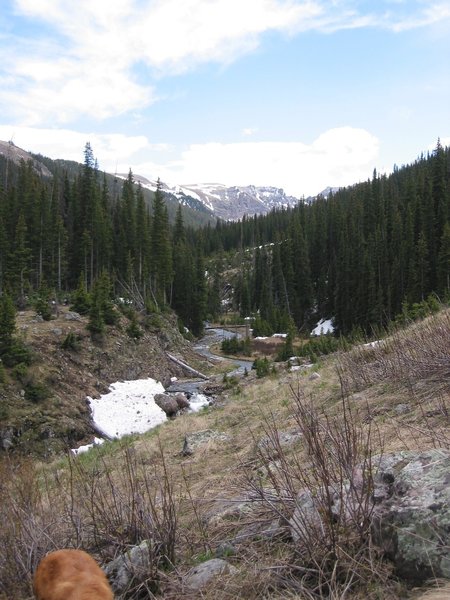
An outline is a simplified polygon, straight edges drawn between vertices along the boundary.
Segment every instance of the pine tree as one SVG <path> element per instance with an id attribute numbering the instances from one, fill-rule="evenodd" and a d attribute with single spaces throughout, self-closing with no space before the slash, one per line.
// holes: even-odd
<path id="1" fill-rule="evenodd" d="M 450 224 L 448 221 L 444 227 L 440 245 L 440 251 L 439 251 L 437 268 L 438 276 L 438 292 L 443 295 L 444 298 L 450 298 Z"/>
<path id="2" fill-rule="evenodd" d="M 3 293 L 0 297 L 0 358 L 10 351 L 12 345 L 14 333 L 16 328 L 15 321 L 16 311 L 13 303 L 9 295 Z"/>
<path id="3" fill-rule="evenodd" d="M 158 300 L 165 304 L 167 300 L 167 292 L 171 282 L 172 276 L 172 263 L 169 230 L 168 214 L 163 195 L 161 182 L 158 179 L 157 189 L 155 193 L 153 207 L 153 220 L 151 241 L 152 249 L 152 271 L 153 287 Z"/>

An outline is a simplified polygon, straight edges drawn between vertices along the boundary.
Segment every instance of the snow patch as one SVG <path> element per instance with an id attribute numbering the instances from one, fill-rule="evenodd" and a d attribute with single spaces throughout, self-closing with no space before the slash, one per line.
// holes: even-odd
<path id="1" fill-rule="evenodd" d="M 332 323 L 332 319 L 324 320 L 326 319 L 321 319 L 317 324 L 315 328 L 311 331 L 311 335 L 320 336 L 318 335 L 323 335 L 334 332 L 334 327 Z"/>
<path id="2" fill-rule="evenodd" d="M 110 392 L 97 399 L 87 398 L 91 409 L 93 422 L 110 437 L 117 438 L 134 433 L 143 433 L 167 420 L 166 413 L 154 402 L 154 395 L 165 391 L 163 385 L 152 378 L 121 382 L 116 382 L 110 386 Z"/>

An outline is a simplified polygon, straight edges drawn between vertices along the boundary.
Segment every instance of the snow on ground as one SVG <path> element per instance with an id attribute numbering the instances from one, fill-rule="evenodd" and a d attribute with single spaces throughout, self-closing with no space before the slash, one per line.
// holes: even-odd
<path id="1" fill-rule="evenodd" d="M 110 392 L 97 399 L 87 397 L 90 406 L 92 419 L 98 429 L 113 438 L 119 438 L 125 435 L 135 433 L 143 433 L 167 420 L 166 414 L 154 401 L 155 394 L 164 393 L 164 387 L 153 379 L 147 379 L 135 380 L 115 383 L 110 386 Z M 189 400 L 191 412 L 197 412 L 209 404 L 208 398 L 202 394 L 193 394 Z M 86 452 L 96 445 L 100 445 L 105 441 L 96 437 L 93 443 L 82 446 L 71 451 L 76 455 Z M 177 378 L 172 378 L 175 382 Z"/>
<path id="2" fill-rule="evenodd" d="M 326 319 L 321 319 L 317 324 L 315 328 L 311 331 L 311 335 L 324 335 L 329 333 L 333 333 L 334 329 L 334 327 L 332 323 L 332 319 L 324 320 Z"/>
<path id="3" fill-rule="evenodd" d="M 110 392 L 97 399 L 87 397 L 92 413 L 92 419 L 99 429 L 112 437 L 118 438 L 131 433 L 142 433 L 163 422 L 168 418 L 164 412 L 154 401 L 154 395 L 165 391 L 163 385 L 152 378 L 121 382 L 116 382 L 110 386 Z"/>
<path id="4" fill-rule="evenodd" d="M 83 445 L 75 449 L 71 450 L 74 455 L 78 455 L 86 452 L 95 446 L 100 445 L 104 443 L 104 440 L 100 438 L 95 437 L 93 443 L 85 445 Z"/>

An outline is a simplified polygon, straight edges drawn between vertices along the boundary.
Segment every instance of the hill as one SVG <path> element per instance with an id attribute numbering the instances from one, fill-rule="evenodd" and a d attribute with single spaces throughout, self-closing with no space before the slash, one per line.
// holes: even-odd
<path id="1" fill-rule="evenodd" d="M 106 334 L 94 340 L 88 329 L 88 317 L 70 311 L 68 306 L 61 305 L 50 320 L 45 321 L 32 310 L 20 311 L 16 321 L 18 334 L 31 354 L 30 364 L 19 363 L 14 369 L 2 370 L 3 379 L 0 383 L 0 451 L 8 450 L 14 453 L 35 455 L 47 458 L 92 440 L 94 432 L 85 396 L 99 397 L 115 381 L 150 377 L 167 384 L 171 376 L 180 375 L 180 368 L 167 358 L 166 350 L 192 362 L 192 352 L 188 343 L 178 331 L 175 317 L 171 313 L 140 318 L 142 337 L 136 338 L 126 332 L 131 320 L 122 315 L 115 326 L 108 327 Z M 193 362 L 199 363 L 198 356 Z"/>
<path id="2" fill-rule="evenodd" d="M 157 597 L 168 599 L 183 597 L 267 599 L 295 598 L 402 599 L 420 597 L 412 586 L 423 583 L 437 547 L 438 561 L 432 563 L 438 573 L 449 552 L 448 530 L 439 523 L 449 505 L 432 503 L 449 484 L 428 484 L 435 464 L 448 459 L 450 382 L 448 366 L 450 314 L 447 310 L 371 344 L 358 344 L 349 351 L 323 357 L 315 363 L 277 364 L 263 377 L 253 372 L 239 380 L 229 377 L 213 405 L 201 413 L 183 415 L 142 436 L 103 445 L 74 460 L 52 462 L 44 466 L 1 461 L 2 476 L 1 535 L 6 542 L 0 551 L 0 590 L 11 600 L 28 598 L 31 571 L 48 549 L 75 545 L 88 550 L 105 563 L 120 598 Z M 383 507 L 383 496 L 397 479 L 399 496 L 392 496 L 386 505 L 390 511 L 397 497 L 409 502 L 408 485 L 412 486 L 415 509 L 405 509 L 395 527 L 406 528 L 382 541 L 370 527 L 374 495 Z M 428 540 L 422 552 L 414 546 L 417 568 L 408 571 L 403 539 L 418 537 Z M 295 511 L 307 499 L 307 530 Z M 349 489 L 357 490 L 357 504 L 343 504 Z M 438 528 L 435 535 L 421 519 L 428 513 Z M 420 487 L 428 493 L 426 508 L 419 508 Z M 124 572 L 120 557 L 126 550 L 130 566 Z M 398 472 L 379 466 L 399 461 Z M 408 467 L 420 486 L 406 479 Z M 381 468 L 383 476 L 381 488 L 374 475 Z M 345 518 L 350 505 L 358 519 Z M 136 556 L 146 557 L 144 563 L 134 563 Z M 317 511 L 311 498 L 321 499 Z"/>

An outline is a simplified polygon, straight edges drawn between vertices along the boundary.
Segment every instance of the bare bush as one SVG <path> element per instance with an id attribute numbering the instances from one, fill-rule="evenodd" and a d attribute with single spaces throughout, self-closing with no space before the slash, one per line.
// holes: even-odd
<path id="1" fill-rule="evenodd" d="M 0 536 L 3 543 L 0 548 L 0 591 L 9 599 L 26 597 L 30 592 L 31 576 L 40 560 L 49 550 L 71 547 L 84 549 L 104 560 L 111 559 L 143 541 L 147 541 L 149 567 L 141 580 L 132 584 L 142 589 L 157 589 L 161 573 L 174 564 L 178 532 L 177 505 L 172 481 L 162 450 L 149 468 L 131 448 L 124 446 L 121 455 L 115 457 L 114 464 L 100 453 L 96 460 L 69 457 L 69 469 L 44 470 L 41 474 L 29 463 L 18 464 L 4 463 L 1 481 Z"/>
<path id="2" fill-rule="evenodd" d="M 361 345 L 349 352 L 342 354 L 340 360 L 342 373 L 348 386 L 356 390 L 384 381 L 413 384 L 418 381 L 425 381 L 434 383 L 443 391 L 450 392 L 450 310 L 445 310 L 405 329 L 399 329 L 378 342 Z"/>
<path id="3" fill-rule="evenodd" d="M 371 529 L 373 474 L 372 446 L 375 442 L 371 423 L 363 424 L 358 415 L 353 413 L 346 397 L 342 395 L 340 416 L 333 417 L 321 412 L 298 390 L 292 390 L 294 399 L 294 417 L 303 440 L 303 452 L 289 452 L 280 442 L 280 436 L 275 418 L 266 419 L 266 444 L 257 444 L 263 474 L 257 479 L 250 471 L 246 475 L 246 485 L 268 522 L 276 517 L 290 531 L 293 542 L 291 560 L 283 563 L 274 573 L 280 586 L 305 598 L 344 598 L 356 588 L 368 590 L 387 579 L 386 569 L 381 567 L 381 561 L 377 549 L 372 545 Z M 376 439 L 378 455 L 382 440 Z"/>

